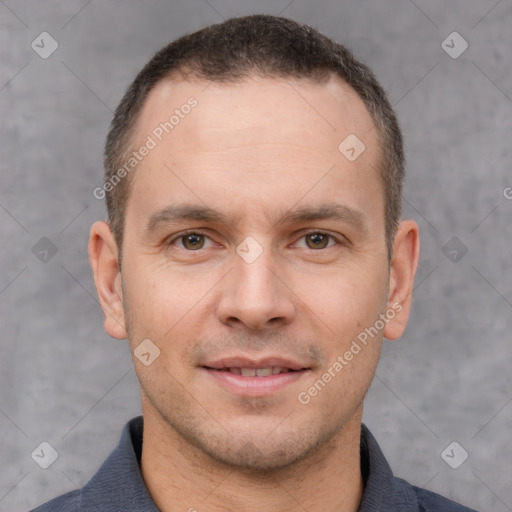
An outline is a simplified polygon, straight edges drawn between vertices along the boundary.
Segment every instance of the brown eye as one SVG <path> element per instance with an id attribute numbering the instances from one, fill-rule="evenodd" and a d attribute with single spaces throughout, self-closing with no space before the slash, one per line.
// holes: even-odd
<path id="1" fill-rule="evenodd" d="M 305 234 L 306 243 L 307 247 L 311 249 L 321 249 L 326 248 L 329 242 L 330 237 L 331 236 L 323 233 L 311 233 L 306 235 Z"/>
<path id="2" fill-rule="evenodd" d="M 205 240 L 204 241 L 205 236 L 200 234 L 194 233 L 185 235 L 180 238 L 182 241 L 183 247 L 189 250 L 195 250 L 203 248 Z"/>

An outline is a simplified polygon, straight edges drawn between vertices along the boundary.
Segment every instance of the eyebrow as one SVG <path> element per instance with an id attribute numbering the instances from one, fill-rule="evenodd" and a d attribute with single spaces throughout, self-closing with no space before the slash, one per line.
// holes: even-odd
<path id="1" fill-rule="evenodd" d="M 366 230 L 367 220 L 364 212 L 338 203 L 326 203 L 315 206 L 307 205 L 289 210 L 282 210 L 277 214 L 267 215 L 277 219 L 272 226 L 290 223 L 299 223 L 320 220 L 336 220 L 352 225 L 362 231 Z M 146 225 L 146 231 L 150 232 L 162 225 L 189 220 L 208 222 L 216 222 L 228 225 L 233 222 L 238 223 L 241 216 L 230 216 L 229 221 L 225 215 L 218 211 L 208 207 L 191 204 L 182 204 L 180 205 L 171 205 L 159 210 L 151 215 Z"/>
<path id="2" fill-rule="evenodd" d="M 152 214 L 149 219 L 146 226 L 146 231 L 152 231 L 160 225 L 187 220 L 193 220 L 209 222 L 224 222 L 223 215 L 219 212 L 210 208 L 196 205 L 183 204 L 181 205 L 174 205 L 168 206 Z"/>
<path id="3" fill-rule="evenodd" d="M 359 210 L 343 205 L 336 203 L 328 203 L 315 206 L 307 205 L 288 211 L 281 216 L 277 224 L 292 223 L 298 223 L 319 220 L 334 220 L 353 225 L 361 230 L 365 229 L 367 223 L 366 216 L 363 211 Z"/>

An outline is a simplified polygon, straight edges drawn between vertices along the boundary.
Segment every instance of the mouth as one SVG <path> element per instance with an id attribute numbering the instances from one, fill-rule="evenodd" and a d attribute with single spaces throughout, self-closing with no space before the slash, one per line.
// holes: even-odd
<path id="1" fill-rule="evenodd" d="M 244 358 L 232 358 L 218 360 L 201 366 L 214 381 L 224 389 L 233 394 L 249 397 L 261 397 L 275 394 L 304 377 L 311 369 L 295 361 L 278 358 L 268 358 L 260 360 L 255 360 Z"/>
<path id="2" fill-rule="evenodd" d="M 205 366 L 204 368 L 211 370 L 228 372 L 236 375 L 240 375 L 243 377 L 266 377 L 272 375 L 277 375 L 285 373 L 300 371 L 302 370 L 293 370 L 289 368 L 285 368 L 277 366 L 271 366 L 259 368 L 235 367 L 212 368 Z"/>

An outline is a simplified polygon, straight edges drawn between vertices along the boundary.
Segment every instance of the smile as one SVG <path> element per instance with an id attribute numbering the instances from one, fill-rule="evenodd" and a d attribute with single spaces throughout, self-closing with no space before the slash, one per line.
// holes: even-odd
<path id="1" fill-rule="evenodd" d="M 218 368 L 220 369 L 209 368 L 217 371 L 224 371 L 229 372 L 236 375 L 240 375 L 243 377 L 266 377 L 272 375 L 276 375 L 284 373 L 293 372 L 298 370 L 293 370 L 277 366 L 268 366 L 270 367 L 258 368 L 232 367 Z"/>
<path id="2" fill-rule="evenodd" d="M 245 397 L 259 398 L 276 395 L 296 383 L 312 370 L 294 362 L 282 360 L 257 361 L 239 360 L 220 360 L 199 368 L 206 373 L 209 384 L 213 384 L 232 394 Z"/>

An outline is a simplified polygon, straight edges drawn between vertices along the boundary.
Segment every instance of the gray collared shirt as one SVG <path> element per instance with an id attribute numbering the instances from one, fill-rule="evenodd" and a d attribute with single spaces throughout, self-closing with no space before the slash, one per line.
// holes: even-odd
<path id="1" fill-rule="evenodd" d="M 98 471 L 84 487 L 56 498 L 31 512 L 159 512 L 146 487 L 140 471 L 140 463 L 142 446 L 143 420 L 140 416 L 131 420 L 124 428 L 118 445 L 106 460 Z M 458 504 L 430 491 L 413 486 L 404 480 L 393 476 L 392 472 L 376 440 L 364 424 L 361 428 L 361 470 L 366 484 L 359 512 L 476 512 L 473 510 Z"/>

